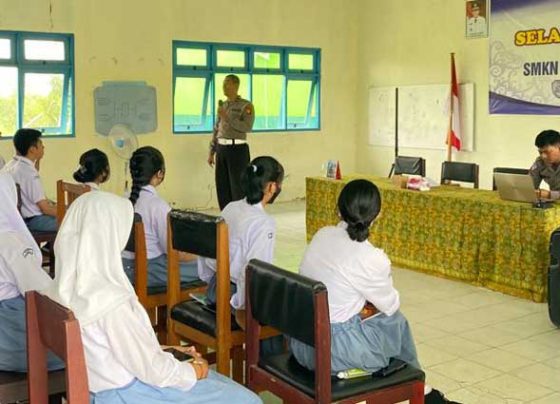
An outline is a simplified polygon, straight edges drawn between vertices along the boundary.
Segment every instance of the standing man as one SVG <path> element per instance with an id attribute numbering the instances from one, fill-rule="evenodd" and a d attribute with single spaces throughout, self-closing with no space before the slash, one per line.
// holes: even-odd
<path id="1" fill-rule="evenodd" d="M 218 201 L 221 211 L 230 202 L 242 199 L 245 196 L 241 187 L 241 175 L 250 163 L 250 154 L 247 142 L 247 132 L 251 131 L 254 121 L 254 108 L 251 102 L 242 98 L 238 94 L 240 81 L 238 76 L 231 74 L 225 77 L 223 84 L 224 95 L 228 98 L 225 102 L 219 101 L 217 121 L 214 130 L 209 152 L 208 163 L 211 167 L 215 165 L 215 177 Z"/>
<path id="2" fill-rule="evenodd" d="M 535 145 L 538 149 L 539 156 L 533 165 L 528 171 L 531 176 L 535 187 L 539 196 L 543 198 L 560 199 L 560 133 L 554 130 L 545 130 L 538 134 L 535 140 Z M 538 188 L 543 180 L 549 185 L 550 191 Z"/>

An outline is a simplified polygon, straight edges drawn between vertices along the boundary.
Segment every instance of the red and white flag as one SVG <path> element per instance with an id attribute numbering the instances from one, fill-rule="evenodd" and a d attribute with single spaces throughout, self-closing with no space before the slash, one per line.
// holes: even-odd
<path id="1" fill-rule="evenodd" d="M 447 139 L 447 143 L 449 144 L 458 151 L 461 150 L 461 128 L 460 115 L 459 92 L 459 88 L 455 66 L 454 54 L 451 54 L 451 79 L 450 102 L 450 118 L 449 131 Z"/>

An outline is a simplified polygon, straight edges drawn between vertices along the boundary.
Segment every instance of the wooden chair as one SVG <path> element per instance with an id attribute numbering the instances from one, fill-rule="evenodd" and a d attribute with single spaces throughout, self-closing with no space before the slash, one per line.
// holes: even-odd
<path id="1" fill-rule="evenodd" d="M 394 171 L 395 176 L 396 175 L 408 174 L 413 175 L 419 175 L 425 178 L 425 159 L 420 157 L 397 156 L 393 165 L 391 172 L 391 175 Z"/>
<path id="2" fill-rule="evenodd" d="M 135 263 L 134 288 L 139 301 L 146 310 L 158 335 L 158 340 L 163 344 L 167 342 L 166 324 L 167 286 L 148 287 L 148 264 L 147 251 L 144 227 L 141 215 L 135 212 L 134 219 L 133 228 L 125 250 L 135 254 Z M 186 283 L 181 283 L 180 300 L 186 300 L 190 299 L 189 293 L 197 293 L 204 292 L 206 288 L 206 284 L 201 281 Z"/>
<path id="3" fill-rule="evenodd" d="M 529 169 L 521 168 L 498 167 L 497 167 L 496 166 L 493 170 L 493 174 L 496 173 L 504 173 L 511 174 L 528 175 L 529 173 Z M 492 188 L 493 191 L 497 190 L 496 183 L 493 175 Z"/>
<path id="4" fill-rule="evenodd" d="M 479 166 L 473 163 L 455 162 L 445 161 L 442 163 L 441 176 L 441 184 L 446 184 L 452 181 L 457 181 L 461 182 L 472 183 L 475 189 L 479 188 Z"/>
<path id="5" fill-rule="evenodd" d="M 47 353 L 49 349 L 66 363 L 66 399 L 69 404 L 84 404 L 89 403 L 89 394 L 87 373 L 79 323 L 70 310 L 35 291 L 28 291 L 26 295 L 28 366 L 28 377 L 29 399 L 31 403 L 47 403 L 48 397 Z"/>
<path id="6" fill-rule="evenodd" d="M 78 184 L 65 182 L 62 180 L 57 180 L 57 223 L 59 227 L 61 224 L 67 209 L 74 201 L 76 199 L 83 194 L 91 190 L 90 186 L 83 184 Z"/>
<path id="7" fill-rule="evenodd" d="M 170 265 L 168 271 L 168 345 L 177 345 L 182 338 L 202 347 L 203 352 L 208 348 L 214 349 L 214 353 L 205 355 L 210 363 L 216 363 L 217 372 L 230 377 L 230 360 L 233 359 L 233 380 L 243 383 L 243 368 L 245 333 L 239 326 L 232 314 L 230 304 L 229 246 L 227 225 L 222 218 L 194 212 L 173 210 L 168 217 L 168 258 Z M 215 311 L 195 300 L 181 301 L 179 293 L 178 251 L 188 252 L 204 257 L 216 259 L 216 304 Z M 267 328 L 261 333 L 260 338 L 266 338 L 279 334 L 275 329 Z"/>
<path id="8" fill-rule="evenodd" d="M 53 248 L 57 233 L 56 231 L 54 232 L 30 231 L 32 236 L 36 242 L 39 246 L 43 243 L 48 243 L 49 245 L 48 253 L 45 254 L 44 250 L 41 250 L 43 254 L 43 267 L 48 267 L 51 277 L 54 276 L 55 264 L 54 248 Z M 22 198 L 21 197 L 21 188 L 19 184 L 16 184 L 17 196 L 17 207 L 21 215 Z"/>
<path id="9" fill-rule="evenodd" d="M 258 392 L 267 389 L 288 403 L 329 403 L 333 401 L 346 404 L 364 401 L 368 403 L 394 403 L 409 400 L 411 404 L 420 404 L 424 402 L 424 372 L 409 365 L 391 375 L 384 377 L 367 376 L 348 380 L 339 380 L 331 377 L 331 337 L 327 290 L 324 284 L 258 260 L 251 260 L 246 270 L 247 340 L 247 354 L 246 371 L 249 389 Z M 285 335 L 303 342 L 315 348 L 315 373 L 303 368 L 290 353 L 261 357 L 259 353 L 259 330 L 264 325 L 275 327 Z"/>

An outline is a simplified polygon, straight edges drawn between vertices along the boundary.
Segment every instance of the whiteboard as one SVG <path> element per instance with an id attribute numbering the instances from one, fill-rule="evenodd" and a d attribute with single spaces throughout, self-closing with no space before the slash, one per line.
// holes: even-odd
<path id="1" fill-rule="evenodd" d="M 445 150 L 449 119 L 449 84 L 433 85 L 399 86 L 399 114 L 398 118 L 399 136 L 399 147 L 408 148 L 437 149 Z M 388 146 L 394 147 L 395 125 L 395 87 L 371 87 L 369 93 L 369 145 Z M 460 84 L 461 129 L 462 145 L 462 151 L 473 151 L 474 105 L 474 84 L 470 83 Z"/>

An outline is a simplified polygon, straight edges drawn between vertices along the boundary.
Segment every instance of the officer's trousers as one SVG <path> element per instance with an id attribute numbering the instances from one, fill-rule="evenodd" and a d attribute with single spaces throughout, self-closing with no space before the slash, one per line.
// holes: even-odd
<path id="1" fill-rule="evenodd" d="M 218 144 L 216 150 L 216 163 L 215 176 L 217 195 L 220 210 L 223 210 L 228 203 L 244 198 L 245 196 L 241 186 L 241 175 L 250 163 L 250 154 L 248 144 L 230 145 L 222 145 Z"/>

